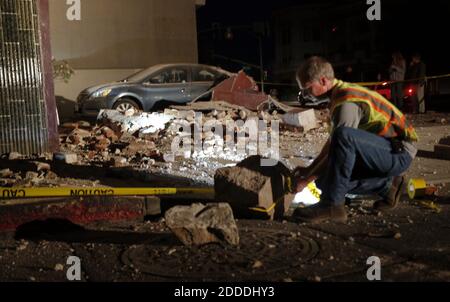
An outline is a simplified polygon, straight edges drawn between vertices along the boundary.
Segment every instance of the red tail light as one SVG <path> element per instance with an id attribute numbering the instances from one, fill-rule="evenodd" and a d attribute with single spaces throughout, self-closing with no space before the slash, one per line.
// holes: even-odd
<path id="1" fill-rule="evenodd" d="M 406 91 L 406 95 L 408 96 L 412 96 L 414 93 L 414 89 L 410 87 L 411 88 L 407 88 Z"/>

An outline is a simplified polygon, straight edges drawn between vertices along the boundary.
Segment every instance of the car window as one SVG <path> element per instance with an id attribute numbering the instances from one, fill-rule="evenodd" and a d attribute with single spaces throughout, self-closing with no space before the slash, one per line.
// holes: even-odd
<path id="1" fill-rule="evenodd" d="M 218 74 L 218 72 L 212 69 L 207 67 L 200 66 L 198 67 L 193 67 L 193 72 L 192 77 L 193 77 L 192 81 L 195 82 L 203 82 L 207 81 L 208 82 L 212 82 L 217 78 Z"/>
<path id="2" fill-rule="evenodd" d="M 147 82 L 147 83 L 154 84 L 165 84 L 182 83 L 186 83 L 188 78 L 188 72 L 186 68 L 172 67 L 174 68 L 169 68 L 165 69 L 162 71 L 151 76 Z"/>

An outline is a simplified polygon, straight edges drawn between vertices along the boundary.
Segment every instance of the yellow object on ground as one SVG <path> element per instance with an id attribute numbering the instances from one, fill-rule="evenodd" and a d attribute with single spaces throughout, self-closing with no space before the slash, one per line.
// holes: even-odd
<path id="1" fill-rule="evenodd" d="M 412 199 L 425 196 L 426 192 L 426 181 L 423 179 L 415 179 L 413 178 L 409 180 L 407 189 L 409 198 Z"/>
<path id="2" fill-rule="evenodd" d="M 425 208 L 435 211 L 436 213 L 440 213 L 441 212 L 441 208 L 432 201 L 419 201 L 419 205 Z"/>
<path id="3" fill-rule="evenodd" d="M 314 181 L 308 184 L 308 185 L 303 191 L 296 194 L 294 201 L 294 203 L 299 204 L 303 204 L 307 206 L 315 204 L 319 202 L 320 200 L 321 191 L 317 187 Z"/>

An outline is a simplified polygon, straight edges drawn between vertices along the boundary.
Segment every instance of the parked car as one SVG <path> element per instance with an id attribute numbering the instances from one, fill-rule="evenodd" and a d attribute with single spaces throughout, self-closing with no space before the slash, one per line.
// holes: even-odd
<path id="1" fill-rule="evenodd" d="M 120 81 L 87 88 L 80 93 L 77 99 L 78 111 L 83 115 L 97 115 L 100 109 L 115 109 L 119 111 L 124 112 L 130 109 L 136 109 L 146 111 L 150 111 L 168 104 L 184 104 L 202 95 L 219 82 L 231 76 L 231 73 L 220 68 L 208 65 L 194 64 L 159 64 L 138 72 Z"/>

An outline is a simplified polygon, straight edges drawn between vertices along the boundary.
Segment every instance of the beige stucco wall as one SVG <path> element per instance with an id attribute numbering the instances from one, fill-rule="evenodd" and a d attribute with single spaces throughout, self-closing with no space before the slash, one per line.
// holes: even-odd
<path id="1" fill-rule="evenodd" d="M 196 5 L 195 0 L 81 0 L 81 21 L 69 21 L 66 16 L 68 6 L 65 0 L 50 0 L 50 27 L 53 56 L 57 59 L 66 59 L 75 69 L 117 69 L 142 68 L 159 63 L 178 62 L 197 62 Z"/>

